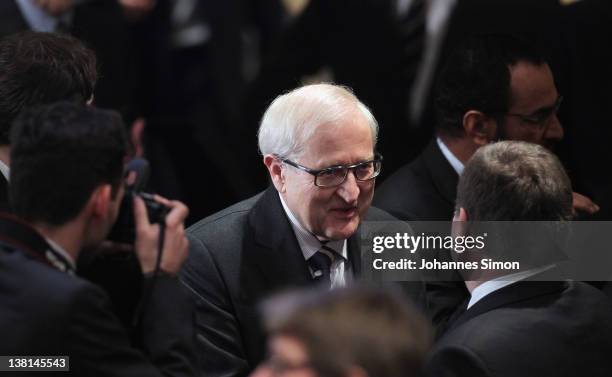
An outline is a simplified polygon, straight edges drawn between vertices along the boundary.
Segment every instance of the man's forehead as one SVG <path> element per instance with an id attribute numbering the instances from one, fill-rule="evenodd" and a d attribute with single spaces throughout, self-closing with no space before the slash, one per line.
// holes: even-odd
<path id="1" fill-rule="evenodd" d="M 333 129 L 331 128 L 323 132 L 315 134 L 309 141 L 304 151 L 303 158 L 313 164 L 313 168 L 320 168 L 338 165 L 345 165 L 365 161 L 373 158 L 374 154 L 373 136 L 370 127 L 362 124 L 349 127 L 340 127 Z"/>
<path id="2" fill-rule="evenodd" d="M 536 64 L 528 62 L 520 62 L 510 67 L 511 77 L 511 84 L 510 107 L 511 111 L 535 111 L 541 108 L 548 107 L 552 107 L 557 99 L 558 95 L 554 82 L 552 72 L 546 63 L 540 64 Z"/>

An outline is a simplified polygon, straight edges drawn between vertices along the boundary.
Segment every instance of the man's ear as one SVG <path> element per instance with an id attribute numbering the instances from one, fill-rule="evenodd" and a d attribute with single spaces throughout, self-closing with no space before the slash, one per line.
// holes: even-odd
<path id="1" fill-rule="evenodd" d="M 454 214 L 453 221 L 466 222 L 468 219 L 467 213 L 465 209 L 462 207 L 460 207 L 456 209 Z"/>
<path id="2" fill-rule="evenodd" d="M 462 207 L 458 207 L 455 211 L 451 227 L 451 233 L 453 237 L 463 236 L 467 235 L 468 217 L 466 210 Z"/>
<path id="3" fill-rule="evenodd" d="M 97 187 L 92 193 L 88 202 L 90 209 L 92 217 L 97 218 L 102 218 L 108 216 L 109 210 L 112 200 L 112 188 L 110 184 L 104 184 Z"/>
<path id="4" fill-rule="evenodd" d="M 274 155 L 269 154 L 264 156 L 264 163 L 270 175 L 272 181 L 277 191 L 281 193 L 285 192 L 285 173 L 283 167 L 283 163 Z"/>
<path id="5" fill-rule="evenodd" d="M 486 115 L 480 111 L 474 110 L 470 110 L 464 114 L 463 121 L 463 128 L 468 138 L 472 140 L 475 145 L 479 146 L 483 146 L 494 140 L 497 133 L 497 123 L 495 119 Z"/>

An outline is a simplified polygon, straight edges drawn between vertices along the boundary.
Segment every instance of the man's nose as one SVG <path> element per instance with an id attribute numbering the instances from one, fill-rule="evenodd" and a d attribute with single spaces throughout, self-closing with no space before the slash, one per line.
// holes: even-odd
<path id="1" fill-rule="evenodd" d="M 338 194 L 345 202 L 350 203 L 354 203 L 357 199 L 360 192 L 360 188 L 358 182 L 356 178 L 353 170 L 349 170 L 349 171 L 345 180 L 338 188 Z"/>
<path id="2" fill-rule="evenodd" d="M 562 126 L 558 118 L 557 114 L 553 114 L 552 118 L 550 120 L 547 128 L 543 137 L 547 140 L 554 141 L 559 141 L 563 139 L 564 135 L 564 131 Z"/>

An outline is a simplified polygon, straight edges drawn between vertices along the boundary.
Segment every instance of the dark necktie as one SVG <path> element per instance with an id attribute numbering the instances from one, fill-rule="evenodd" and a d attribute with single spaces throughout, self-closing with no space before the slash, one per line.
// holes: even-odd
<path id="1" fill-rule="evenodd" d="M 331 287 L 331 280 L 330 276 L 331 272 L 331 266 L 335 258 L 335 252 L 329 247 L 325 246 L 326 242 L 321 244 L 321 249 L 318 251 L 308 259 L 308 263 L 312 271 L 313 277 L 315 281 L 326 287 Z"/>

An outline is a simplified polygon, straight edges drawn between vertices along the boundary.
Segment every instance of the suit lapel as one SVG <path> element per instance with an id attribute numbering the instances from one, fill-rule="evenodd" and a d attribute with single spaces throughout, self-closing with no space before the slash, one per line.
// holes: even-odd
<path id="1" fill-rule="evenodd" d="M 278 193 L 274 187 L 269 187 L 253 207 L 249 214 L 247 235 L 244 239 L 243 250 L 245 250 L 241 272 L 242 286 L 253 298 L 263 295 L 267 295 L 271 292 L 298 286 L 306 286 L 312 284 L 313 280 L 294 232 L 283 208 Z M 359 276 L 361 272 L 360 227 L 347 241 L 348 258 L 355 276 Z"/>
<path id="2" fill-rule="evenodd" d="M 443 155 L 435 139 L 434 138 L 429 144 L 423 154 L 424 162 L 431 175 L 434 185 L 443 198 L 453 207 L 455 205 L 457 182 L 458 184 L 458 175 L 457 173 Z"/>
<path id="3" fill-rule="evenodd" d="M 292 286 L 301 286 L 311 283 L 312 279 L 298 242 L 280 201 L 279 195 L 274 187 L 269 187 L 250 211 L 248 222 L 250 235 L 245 238 L 244 250 L 249 251 L 245 254 L 247 271 L 251 265 L 261 274 L 260 279 L 266 282 L 266 291 L 288 288 Z"/>
<path id="4" fill-rule="evenodd" d="M 361 274 L 361 251 L 362 253 L 360 240 L 361 224 L 355 232 L 351 237 L 347 239 L 347 255 L 350 262 L 354 277 L 359 277 Z"/>

